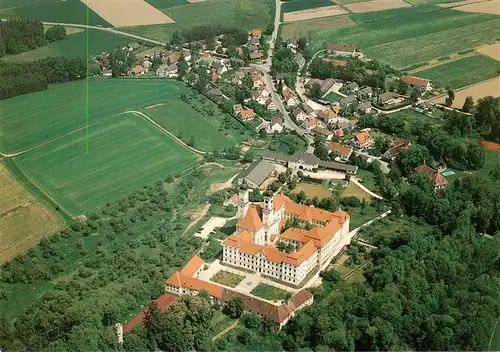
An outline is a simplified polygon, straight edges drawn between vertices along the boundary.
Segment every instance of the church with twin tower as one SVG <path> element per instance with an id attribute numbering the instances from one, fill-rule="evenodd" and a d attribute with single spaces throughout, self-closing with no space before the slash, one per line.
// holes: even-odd
<path id="1" fill-rule="evenodd" d="M 332 259 L 348 241 L 350 215 L 343 211 L 332 212 L 309 206 L 295 203 L 288 197 L 282 194 L 266 194 L 262 203 L 250 203 L 249 198 L 249 190 L 244 186 L 240 189 L 237 215 L 239 220 L 234 233 L 223 242 L 223 255 L 222 262 L 226 264 L 261 273 L 261 274 L 293 285 L 300 286 L 310 274 Z M 289 253 L 278 250 L 276 245 L 279 241 L 293 246 L 294 250 Z M 297 227 L 291 227 L 283 231 L 287 219 L 294 219 Z"/>

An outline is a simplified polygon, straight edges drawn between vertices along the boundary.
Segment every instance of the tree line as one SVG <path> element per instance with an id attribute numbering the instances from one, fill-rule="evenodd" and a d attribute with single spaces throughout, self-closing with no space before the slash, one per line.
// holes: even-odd
<path id="1" fill-rule="evenodd" d="M 38 21 L 14 19 L 9 19 L 6 21 L 0 21 L 0 56 L 12 55 L 35 49 L 46 44 L 46 42 L 51 42 L 64 39 L 66 35 L 66 31 L 64 27 L 59 25 L 53 26 L 48 29 L 45 34 L 42 22 Z"/>
<path id="2" fill-rule="evenodd" d="M 86 78 L 86 61 L 82 58 L 52 57 L 24 63 L 9 61 L 0 61 L 0 99 L 5 99 L 28 93 L 47 89 L 49 84 L 68 82 Z"/>

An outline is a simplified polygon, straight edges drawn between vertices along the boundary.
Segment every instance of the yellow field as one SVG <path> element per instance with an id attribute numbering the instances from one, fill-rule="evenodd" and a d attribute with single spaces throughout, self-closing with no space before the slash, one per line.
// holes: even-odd
<path id="1" fill-rule="evenodd" d="M 410 4 L 402 0 L 374 0 L 372 1 L 360 2 L 342 5 L 350 11 L 354 13 L 361 13 L 379 11 L 397 8 L 407 7 L 411 7 Z"/>
<path id="2" fill-rule="evenodd" d="M 367 193 L 362 189 L 352 182 L 349 182 L 348 186 L 346 188 L 342 193 L 342 197 L 349 197 L 354 196 L 352 197 L 357 197 L 361 200 L 366 200 L 367 202 L 371 200 L 371 195 Z"/>
<path id="3" fill-rule="evenodd" d="M 328 189 L 324 187 L 320 184 L 314 184 L 302 182 L 299 182 L 295 188 L 294 187 L 293 193 L 300 193 L 302 190 L 309 198 L 313 198 L 317 196 L 317 197 L 322 198 L 328 197 L 332 195 L 332 192 Z"/>
<path id="4" fill-rule="evenodd" d="M 492 1 L 479 2 L 453 8 L 455 10 L 463 11 L 464 12 L 468 12 L 488 14 L 493 14 L 500 15 L 500 0 L 490 0 Z"/>
<path id="5" fill-rule="evenodd" d="M 64 226 L 63 221 L 46 207 L 39 202 L 26 190 L 20 185 L 4 164 L 0 164 L 0 209 L 0 262 L 4 262 L 13 258 L 39 242 L 41 238 L 56 232 Z"/>
<path id="6" fill-rule="evenodd" d="M 119 0 L 80 0 L 87 6 L 105 20 L 116 27 L 127 26 L 133 26 L 174 23 L 175 21 L 165 14 L 143 0 L 129 0 L 125 1 Z"/>
<path id="7" fill-rule="evenodd" d="M 462 108 L 466 98 L 471 95 L 476 103 L 479 98 L 482 98 L 488 96 L 500 97 L 500 77 L 480 83 L 464 89 L 455 91 L 455 98 L 453 103 L 453 107 L 458 108 Z M 432 101 L 440 104 L 444 104 L 446 96 L 442 96 L 442 97 L 434 99 Z"/>
<path id="8" fill-rule="evenodd" d="M 309 20 L 313 19 L 333 16 L 345 14 L 348 12 L 340 6 L 336 5 L 331 5 L 333 6 L 328 6 L 309 9 L 291 12 L 284 13 L 283 18 L 284 22 L 291 22 Z"/>

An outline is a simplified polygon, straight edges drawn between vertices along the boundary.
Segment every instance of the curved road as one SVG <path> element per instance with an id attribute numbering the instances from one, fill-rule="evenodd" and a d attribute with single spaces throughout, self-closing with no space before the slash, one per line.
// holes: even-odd
<path id="1" fill-rule="evenodd" d="M 69 23 L 51 22 L 42 22 L 43 24 L 48 25 L 53 25 L 51 26 L 59 25 L 67 27 L 72 27 L 88 29 L 93 29 L 102 31 L 118 35 L 135 39 L 159 45 L 165 46 L 168 43 L 159 41 L 133 34 L 110 28 L 89 25 Z M 2 18 L 0 21 L 5 21 L 8 19 Z"/>

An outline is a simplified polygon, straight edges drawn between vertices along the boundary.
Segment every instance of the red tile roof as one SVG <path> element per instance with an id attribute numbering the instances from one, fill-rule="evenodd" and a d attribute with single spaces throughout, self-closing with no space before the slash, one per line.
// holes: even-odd
<path id="1" fill-rule="evenodd" d="M 124 323 L 123 330 L 124 334 L 131 330 L 134 327 L 138 324 L 143 322 L 145 317 L 148 310 L 146 307 L 145 309 L 131 320 L 125 324 Z M 176 297 L 172 295 L 168 294 L 165 294 L 154 300 L 157 304 L 158 308 L 162 311 L 164 310 L 173 303 L 176 299 Z"/>
<path id="2" fill-rule="evenodd" d="M 417 77 L 411 76 L 403 76 L 399 79 L 402 81 L 409 84 L 418 86 L 425 87 L 430 83 L 428 80 Z"/>
<path id="3" fill-rule="evenodd" d="M 257 208 L 255 205 L 250 205 L 244 217 L 237 222 L 237 227 L 243 228 L 248 230 L 249 231 L 253 232 L 258 231 L 263 227 L 263 223 L 262 222 L 261 217 Z"/>
<path id="4" fill-rule="evenodd" d="M 365 143 L 371 139 L 370 134 L 366 131 L 362 132 L 360 132 L 355 134 L 355 138 L 361 143 Z"/>
<path id="5" fill-rule="evenodd" d="M 349 155 L 352 151 L 352 149 L 348 147 L 346 147 L 334 142 L 329 142 L 328 144 L 328 148 L 332 151 L 334 151 L 341 155 Z"/>
<path id="6" fill-rule="evenodd" d="M 436 186 L 443 186 L 448 184 L 448 181 L 436 170 L 430 167 L 424 162 L 425 163 L 419 166 L 414 169 L 415 172 L 424 172 L 428 174 L 432 181 L 435 187 Z"/>
<path id="7" fill-rule="evenodd" d="M 182 269 L 180 272 L 181 275 L 193 276 L 198 269 L 204 264 L 204 261 L 198 256 L 193 256 L 188 262 Z"/>

